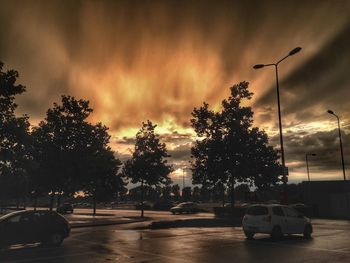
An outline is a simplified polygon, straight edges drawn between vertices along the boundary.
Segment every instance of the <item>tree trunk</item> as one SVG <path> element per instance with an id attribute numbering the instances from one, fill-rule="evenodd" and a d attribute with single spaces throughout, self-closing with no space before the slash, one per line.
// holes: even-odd
<path id="1" fill-rule="evenodd" d="M 119 202 L 119 192 L 117 192 L 116 195 L 116 205 L 118 208 Z"/>
<path id="2" fill-rule="evenodd" d="M 144 216 L 144 187 L 143 180 L 141 180 L 141 218 L 145 217 Z"/>
<path id="3" fill-rule="evenodd" d="M 222 188 L 222 207 L 226 206 L 225 205 L 225 188 L 223 183 Z"/>
<path id="4" fill-rule="evenodd" d="M 34 200 L 34 211 L 36 211 L 37 205 L 37 196 L 35 193 Z"/>
<path id="5" fill-rule="evenodd" d="M 23 199 L 23 206 L 24 210 L 26 210 L 27 204 L 27 199 L 25 196 Z"/>
<path id="6" fill-rule="evenodd" d="M 60 192 L 57 196 L 57 207 L 60 207 L 61 203 L 61 196 L 62 196 Z"/>
<path id="7" fill-rule="evenodd" d="M 93 214 L 95 217 L 96 213 L 96 199 L 97 201 L 96 195 L 96 191 L 93 195 Z"/>
<path id="8" fill-rule="evenodd" d="M 53 190 L 50 196 L 50 202 L 49 206 L 50 204 L 49 210 L 52 211 L 53 209 L 54 201 L 55 193 Z"/>
<path id="9" fill-rule="evenodd" d="M 233 179 L 232 178 L 231 187 L 231 204 L 232 214 L 233 216 L 234 208 L 235 201 L 234 190 L 234 186 L 235 184 Z"/>

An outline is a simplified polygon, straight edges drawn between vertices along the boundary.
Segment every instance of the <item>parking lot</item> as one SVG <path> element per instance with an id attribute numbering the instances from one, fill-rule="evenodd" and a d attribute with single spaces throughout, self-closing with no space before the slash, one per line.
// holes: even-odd
<path id="1" fill-rule="evenodd" d="M 51 248 L 32 245 L 23 247 L 19 246 L 2 252 L 0 256 L 0 262 L 128 262 L 266 262 L 350 262 L 350 238 L 349 234 L 350 228 L 350 222 L 344 221 L 314 220 L 314 234 L 312 239 L 306 240 L 299 236 L 285 236 L 280 242 L 274 242 L 266 235 L 257 235 L 254 240 L 246 240 L 240 227 L 202 228 L 180 228 L 156 230 L 136 229 L 137 224 L 79 228 L 73 229 L 70 237 L 65 241 L 61 247 Z"/>

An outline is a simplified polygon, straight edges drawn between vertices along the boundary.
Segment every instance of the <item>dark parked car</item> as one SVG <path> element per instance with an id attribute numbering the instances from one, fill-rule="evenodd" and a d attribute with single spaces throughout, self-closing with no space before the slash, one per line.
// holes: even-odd
<path id="1" fill-rule="evenodd" d="M 174 205 L 175 204 L 171 201 L 167 200 L 163 200 L 159 201 L 155 203 L 154 202 L 153 208 L 154 210 L 161 211 L 169 211 Z"/>
<path id="2" fill-rule="evenodd" d="M 195 213 L 199 211 L 197 205 L 195 203 L 191 202 L 183 202 L 185 203 L 181 203 L 176 206 L 171 208 L 170 211 L 172 214 L 176 214 L 176 213 L 180 214 L 185 213 Z"/>
<path id="3" fill-rule="evenodd" d="M 73 213 L 74 209 L 72 204 L 68 203 L 65 203 L 57 208 L 57 212 L 63 214 Z"/>
<path id="4" fill-rule="evenodd" d="M 36 243 L 38 242 L 49 245 L 58 246 L 62 243 L 65 238 L 69 236 L 70 232 L 70 225 L 64 217 L 53 211 L 26 211 L 24 210 L 11 213 L 4 216 L 0 217 L 0 248 L 1 248 L 16 244 L 23 244 Z"/>

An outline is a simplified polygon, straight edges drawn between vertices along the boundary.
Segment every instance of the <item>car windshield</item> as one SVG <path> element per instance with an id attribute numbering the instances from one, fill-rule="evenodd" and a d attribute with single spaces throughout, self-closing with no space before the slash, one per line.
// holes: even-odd
<path id="1" fill-rule="evenodd" d="M 13 212 L 5 215 L 1 217 L 0 218 L 0 222 L 4 221 L 13 216 L 22 214 L 24 212 L 22 211 L 15 211 L 17 212 Z"/>
<path id="2" fill-rule="evenodd" d="M 247 214 L 250 215 L 264 215 L 268 214 L 268 210 L 267 207 L 261 206 L 254 206 L 250 207 L 247 211 Z"/>
<path id="3" fill-rule="evenodd" d="M 187 207 L 192 205 L 192 203 L 182 203 L 177 206 L 179 207 Z"/>

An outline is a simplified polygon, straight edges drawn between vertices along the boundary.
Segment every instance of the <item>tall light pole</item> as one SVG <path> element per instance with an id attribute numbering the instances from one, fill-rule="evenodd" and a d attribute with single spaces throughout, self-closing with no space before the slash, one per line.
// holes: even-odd
<path id="1" fill-rule="evenodd" d="M 283 142 L 281 115 L 280 104 L 279 84 L 278 71 L 278 65 L 287 58 L 298 53 L 301 49 L 301 47 L 297 47 L 292 50 L 284 57 L 275 63 L 263 64 L 257 64 L 253 66 L 254 69 L 258 69 L 269 66 L 274 66 L 275 68 L 276 82 L 277 93 L 278 111 L 279 124 L 280 142 L 281 148 L 282 170 L 282 174 L 284 190 L 283 197 L 281 201 L 286 204 L 288 203 L 287 181 L 287 173 L 285 163 L 284 147 Z"/>
<path id="2" fill-rule="evenodd" d="M 346 180 L 345 168 L 343 152 L 342 141 L 341 134 L 340 121 L 339 116 L 335 114 L 332 110 L 328 110 L 327 112 L 332 115 L 336 117 L 338 122 L 338 126 L 339 140 L 340 144 L 341 158 L 342 162 L 343 176 L 345 182 Z"/>
<path id="3" fill-rule="evenodd" d="M 310 182 L 309 169 L 308 160 L 308 156 L 316 156 L 316 154 L 312 153 L 311 154 L 307 153 L 305 155 L 306 159 L 307 173 L 308 178 L 308 182 Z"/>
<path id="4" fill-rule="evenodd" d="M 183 188 L 182 189 L 186 188 L 185 187 L 185 178 L 184 169 L 186 168 L 182 168 L 182 174 L 183 184 Z"/>

